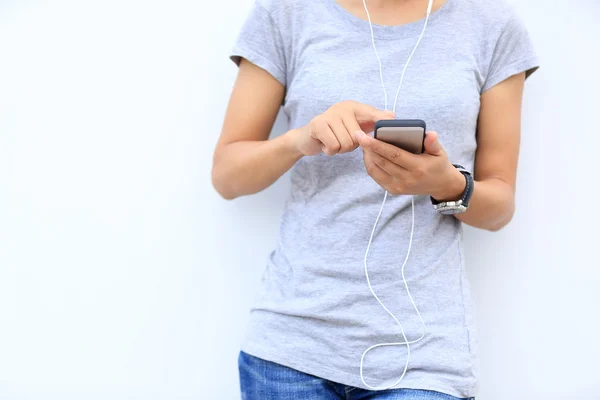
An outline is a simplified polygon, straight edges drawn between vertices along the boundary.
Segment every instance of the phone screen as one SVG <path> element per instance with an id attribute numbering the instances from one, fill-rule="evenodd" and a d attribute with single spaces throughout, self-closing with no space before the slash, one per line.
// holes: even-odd
<path id="1" fill-rule="evenodd" d="M 374 136 L 377 139 L 393 145 L 415 154 L 421 154 L 423 151 L 423 145 L 425 134 L 425 129 L 421 126 L 381 126 L 376 129 Z"/>

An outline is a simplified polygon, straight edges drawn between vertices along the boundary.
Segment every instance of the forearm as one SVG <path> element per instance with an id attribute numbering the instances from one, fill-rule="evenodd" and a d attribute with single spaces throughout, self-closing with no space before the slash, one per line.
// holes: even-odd
<path id="1" fill-rule="evenodd" d="M 508 224 L 512 218 L 515 209 L 514 192 L 511 185 L 499 179 L 492 178 L 479 181 L 475 181 L 474 191 L 467 211 L 456 215 L 456 218 L 465 223 L 474 227 L 494 231 L 499 230 Z"/>
<path id="2" fill-rule="evenodd" d="M 293 147 L 291 136 L 294 131 L 290 131 L 274 139 L 257 141 L 240 141 L 224 145 L 215 156 L 212 172 L 212 183 L 219 194 L 226 199 L 230 199 L 259 192 L 267 188 L 293 166 L 303 155 Z"/>

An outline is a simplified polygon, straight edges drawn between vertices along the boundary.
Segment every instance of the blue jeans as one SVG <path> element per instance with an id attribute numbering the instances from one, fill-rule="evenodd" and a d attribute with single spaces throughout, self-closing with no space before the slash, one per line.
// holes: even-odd
<path id="1" fill-rule="evenodd" d="M 393 389 L 381 391 L 372 391 L 348 386 L 333 382 L 300 372 L 296 370 L 240 352 L 238 360 L 242 400 L 461 400 L 455 397 L 435 391 L 408 389 Z"/>

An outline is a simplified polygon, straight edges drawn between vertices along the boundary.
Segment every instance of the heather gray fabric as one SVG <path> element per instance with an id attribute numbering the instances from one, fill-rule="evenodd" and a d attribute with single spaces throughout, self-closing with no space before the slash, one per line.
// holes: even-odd
<path id="1" fill-rule="evenodd" d="M 276 247 L 268 257 L 261 289 L 251 313 L 247 336 L 242 349 L 249 354 L 339 383 L 365 388 L 359 377 L 359 361 L 364 350 L 375 343 L 403 341 L 398 327 L 372 297 L 364 277 L 363 259 L 369 236 L 385 192 L 365 172 L 361 149 L 333 157 L 322 155 L 302 158 L 291 170 L 291 190 L 283 213 Z M 472 169 L 476 144 L 475 136 L 481 93 L 516 73 L 527 71 L 529 76 L 538 63 L 525 27 L 510 7 L 500 0 L 449 0 L 432 15 L 425 35 L 408 68 L 396 112 L 398 118 L 417 118 L 425 120 L 429 129 L 437 131 L 451 161 Z M 302 126 L 336 102 L 350 99 L 384 109 L 377 62 L 371 46 L 368 23 L 350 14 L 333 0 L 298 1 L 288 0 L 258 0 L 242 28 L 230 57 L 237 63 L 241 56 L 260 66 L 287 87 L 283 106 L 291 128 Z M 412 346 L 409 369 L 400 387 L 435 390 L 459 397 L 470 397 L 476 394 L 477 361 L 474 313 L 463 264 L 460 223 L 452 216 L 437 216 L 427 196 L 414 197 L 416 218 L 413 246 L 405 272 L 408 284 L 426 324 L 426 337 Z M 410 196 L 390 196 L 385 206 L 369 257 L 370 274 L 375 291 L 402 322 L 410 339 L 416 339 L 421 332 L 418 318 L 408 298 L 399 271 L 407 250 L 411 220 Z M 391 107 L 403 66 L 421 31 L 423 21 L 400 26 L 374 26 L 376 44 L 382 61 L 384 77 Z M 407 352 L 405 346 L 377 348 L 365 358 L 365 378 L 370 385 L 389 384 L 401 374 Z"/>

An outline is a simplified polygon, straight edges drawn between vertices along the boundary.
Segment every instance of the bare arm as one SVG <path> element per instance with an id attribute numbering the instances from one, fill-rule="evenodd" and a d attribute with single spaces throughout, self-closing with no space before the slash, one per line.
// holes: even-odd
<path id="1" fill-rule="evenodd" d="M 346 101 L 334 104 L 328 110 L 312 119 L 306 126 L 288 131 L 283 135 L 271 140 L 267 140 L 284 95 L 284 87 L 266 71 L 247 61 L 242 60 L 226 114 L 221 135 L 214 153 L 212 175 L 213 186 L 224 199 L 229 199 L 258 192 L 268 187 L 295 164 L 300 158 L 318 154 L 322 152 L 330 156 L 355 150 L 358 144 L 354 134 L 357 130 L 371 131 L 376 120 L 393 118 L 393 112 L 376 110 L 371 106 L 351 101 Z"/>
<path id="2" fill-rule="evenodd" d="M 291 146 L 289 134 L 285 134 L 272 140 L 267 140 L 273 125 L 284 96 L 284 86 L 267 72 L 246 60 L 242 59 L 226 113 L 221 134 L 214 152 L 212 174 L 212 183 L 219 194 L 226 199 L 232 199 L 236 197 L 261 191 L 269 186 L 294 165 L 294 163 L 303 155 Z"/>
<path id="3" fill-rule="evenodd" d="M 480 117 L 478 122 L 477 145 L 474 173 L 476 181 L 472 199 L 467 211 L 455 216 L 468 225 L 493 231 L 497 231 L 509 223 L 515 212 L 515 199 L 516 177 L 520 142 L 521 124 L 521 108 L 525 77 L 525 73 L 521 73 L 510 78 L 485 92 L 481 97 Z"/>

